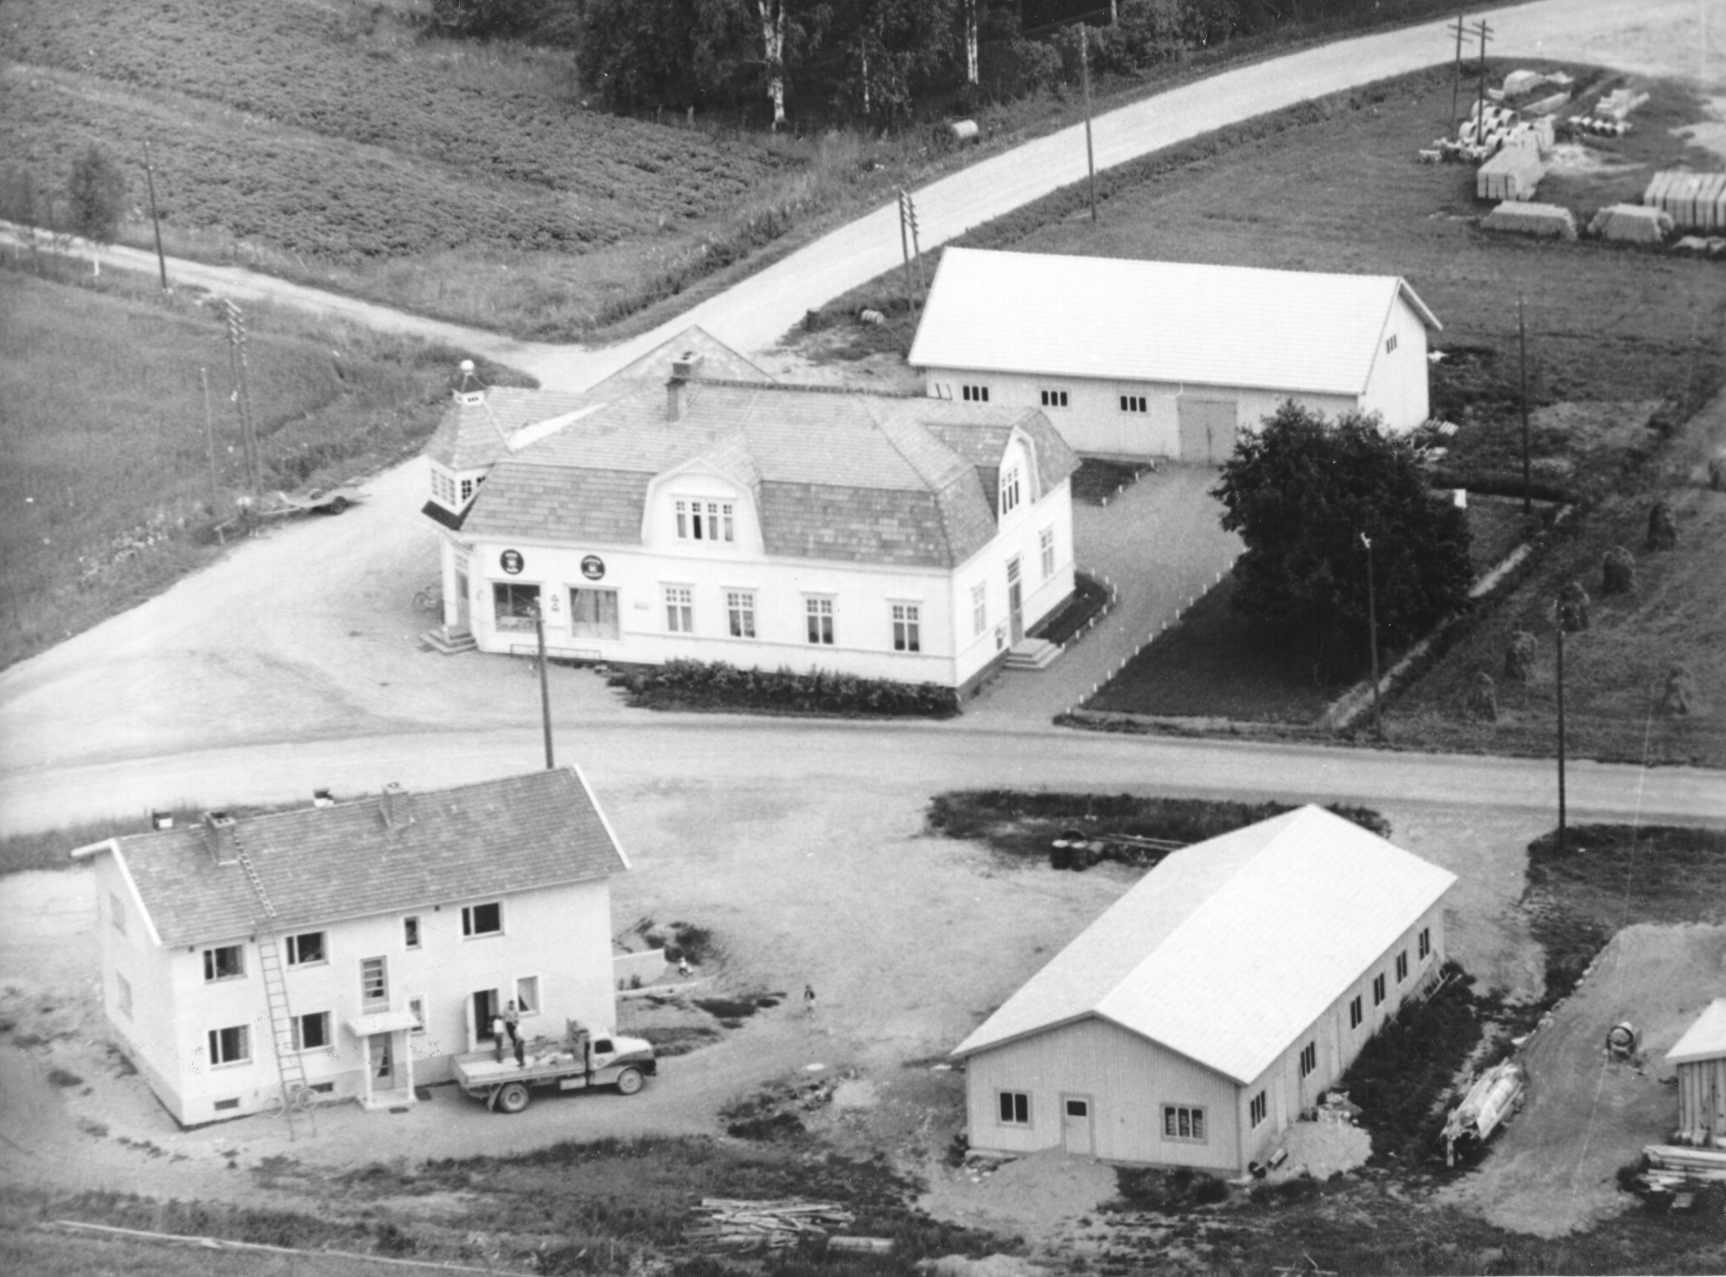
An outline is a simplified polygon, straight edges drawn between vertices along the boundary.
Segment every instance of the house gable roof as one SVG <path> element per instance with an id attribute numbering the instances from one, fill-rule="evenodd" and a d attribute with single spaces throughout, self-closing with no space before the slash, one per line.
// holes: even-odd
<path id="1" fill-rule="evenodd" d="M 474 500 L 463 527 L 468 536 L 609 544 L 639 544 L 645 493 L 661 476 L 684 469 L 724 474 L 750 493 L 758 510 L 766 551 L 777 556 L 913 566 L 952 566 L 970 557 L 995 535 L 994 491 L 979 479 L 980 462 L 998 458 L 1015 428 L 1036 440 L 1042 492 L 1061 482 L 1078 461 L 1037 409 L 993 407 L 748 381 L 693 380 L 685 384 L 682 413 L 670 421 L 663 388 L 642 390 L 572 422 L 499 463 Z"/>
<path id="2" fill-rule="evenodd" d="M 398 794 L 395 801 L 408 818 L 386 822 L 383 795 L 236 819 L 233 831 L 274 911 L 274 930 L 311 930 L 349 919 L 600 880 L 629 867 L 585 779 L 576 768 L 567 767 L 440 790 Z M 258 931 L 266 913 L 241 863 L 216 864 L 208 848 L 202 824 L 110 839 L 73 856 L 111 851 L 132 882 L 152 927 L 165 947 L 228 940 Z"/>
<path id="3" fill-rule="evenodd" d="M 973 1054 L 1093 1014 L 1243 1084 L 1255 1079 L 1357 981 L 1392 943 L 1439 900 L 1455 880 L 1455 876 L 1326 811 L 1311 805 L 1173 853 L 1159 864 L 1026 983 L 953 1052 L 960 1057 Z"/>
<path id="4" fill-rule="evenodd" d="M 1714 1000 L 1681 1036 L 1664 1058 L 1668 1064 L 1679 1064 L 1726 1057 L 1726 998 Z"/>
<path id="5" fill-rule="evenodd" d="M 1214 265 L 949 248 L 944 251 L 907 361 L 914 367 L 1252 388 L 1356 396 L 1364 390 L 1391 307 L 1400 298 L 1429 329 L 1441 328 L 1437 319 L 1401 277 L 1315 273 Z"/>

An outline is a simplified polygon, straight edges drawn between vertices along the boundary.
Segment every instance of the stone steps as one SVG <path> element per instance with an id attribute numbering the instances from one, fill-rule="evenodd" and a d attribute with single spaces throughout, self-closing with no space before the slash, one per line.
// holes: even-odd
<path id="1" fill-rule="evenodd" d="M 445 655 L 451 655 L 476 650 L 477 642 L 471 632 L 465 629 L 453 629 L 449 627 L 437 627 L 421 634 L 420 643 L 424 647 Z"/>
<path id="2" fill-rule="evenodd" d="M 1035 671 L 1045 669 L 1055 661 L 1062 651 L 1061 647 L 1042 639 L 1027 637 L 1014 644 L 1004 663 L 1006 670 Z"/>

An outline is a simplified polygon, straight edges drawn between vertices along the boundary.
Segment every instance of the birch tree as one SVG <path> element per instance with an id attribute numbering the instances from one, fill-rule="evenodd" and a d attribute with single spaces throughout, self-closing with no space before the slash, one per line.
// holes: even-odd
<path id="1" fill-rule="evenodd" d="M 766 74 L 767 93 L 772 106 L 772 128 L 775 132 L 786 123 L 785 100 L 785 66 L 784 57 L 788 0 L 754 0 L 759 19 Z"/>

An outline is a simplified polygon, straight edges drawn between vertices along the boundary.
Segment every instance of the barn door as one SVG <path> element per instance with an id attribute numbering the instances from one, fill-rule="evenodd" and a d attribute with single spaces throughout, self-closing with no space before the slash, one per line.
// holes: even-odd
<path id="1" fill-rule="evenodd" d="M 1095 1151 L 1091 1100 L 1086 1096 L 1067 1095 L 1062 1097 L 1062 1126 L 1063 1148 L 1068 1154 L 1087 1157 L 1094 1156 Z"/>
<path id="2" fill-rule="evenodd" d="M 1220 464 L 1228 459 L 1234 448 L 1237 431 L 1237 404 L 1231 400 L 1200 399 L 1182 395 L 1178 401 L 1178 418 L 1180 445 L 1180 458 L 1184 461 L 1209 464 Z"/>

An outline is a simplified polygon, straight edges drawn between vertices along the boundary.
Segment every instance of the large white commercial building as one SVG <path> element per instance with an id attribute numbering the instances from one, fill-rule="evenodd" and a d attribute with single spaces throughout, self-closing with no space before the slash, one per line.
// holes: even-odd
<path id="1" fill-rule="evenodd" d="M 1393 432 L 1411 429 L 1428 418 L 1428 333 L 1441 325 L 1402 278 L 1271 270 L 1241 267 L 950 248 L 944 250 L 909 357 L 931 396 L 966 403 L 1040 408 L 1072 447 L 1082 453 L 1134 458 L 1163 457 L 1216 464 L 1228 457 L 1241 430 L 1252 430 L 1288 398 L 1333 417 L 1348 411 L 1376 412 Z"/>

